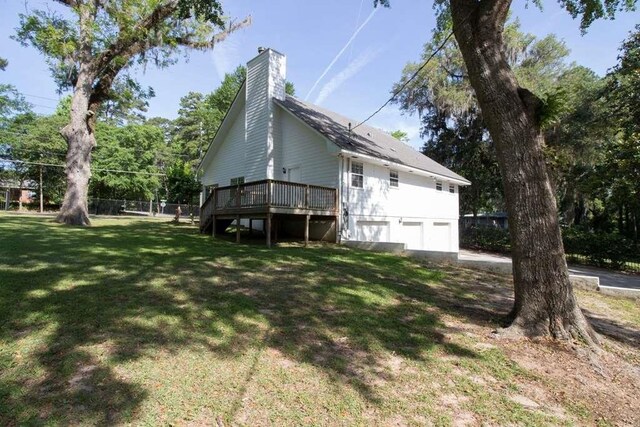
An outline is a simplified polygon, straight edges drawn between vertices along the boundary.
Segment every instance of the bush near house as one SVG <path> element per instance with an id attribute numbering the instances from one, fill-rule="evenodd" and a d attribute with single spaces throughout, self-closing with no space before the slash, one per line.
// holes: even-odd
<path id="1" fill-rule="evenodd" d="M 640 247 L 633 241 L 617 234 L 584 231 L 576 228 L 567 228 L 562 231 L 565 251 L 569 260 L 577 263 L 601 267 L 640 272 Z M 461 248 L 509 254 L 511 250 L 508 230 L 490 227 L 475 227 L 461 231 L 460 240 Z"/>

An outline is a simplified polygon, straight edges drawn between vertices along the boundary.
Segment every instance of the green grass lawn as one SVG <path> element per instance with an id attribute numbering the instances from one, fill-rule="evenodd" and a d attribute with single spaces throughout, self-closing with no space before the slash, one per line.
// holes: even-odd
<path id="1" fill-rule="evenodd" d="M 510 288 L 494 276 L 463 270 L 438 270 L 411 259 L 317 244 L 305 249 L 293 244 L 268 250 L 262 246 L 231 243 L 198 234 L 195 227 L 159 221 L 123 219 L 97 219 L 89 229 L 59 226 L 47 218 L 0 215 L 0 425 L 135 424 L 322 425 L 447 425 L 453 422 L 547 425 L 595 422 L 596 414 L 582 402 L 563 401 L 531 407 L 517 399 L 533 384 L 548 388 L 548 380 L 515 362 L 504 349 L 486 337 L 509 305 Z"/>

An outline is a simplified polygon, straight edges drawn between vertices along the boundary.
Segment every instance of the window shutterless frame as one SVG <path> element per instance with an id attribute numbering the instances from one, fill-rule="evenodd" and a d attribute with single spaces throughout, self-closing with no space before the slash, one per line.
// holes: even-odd
<path id="1" fill-rule="evenodd" d="M 351 186 L 355 188 L 363 188 L 363 184 L 364 170 L 363 163 L 351 161 Z"/>
<path id="2" fill-rule="evenodd" d="M 399 175 L 398 171 L 393 170 L 389 170 L 389 183 L 390 187 L 397 188 L 399 187 Z"/>

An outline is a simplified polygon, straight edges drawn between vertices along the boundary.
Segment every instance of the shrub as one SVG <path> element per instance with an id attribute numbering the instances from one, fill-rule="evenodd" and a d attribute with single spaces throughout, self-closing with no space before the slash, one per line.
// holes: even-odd
<path id="1" fill-rule="evenodd" d="M 495 252 L 506 253 L 510 253 L 510 239 L 508 230 L 491 227 L 471 227 L 461 231 L 460 242 L 460 246 L 466 249 L 483 250 Z"/>
<path id="2" fill-rule="evenodd" d="M 579 230 L 574 228 L 563 229 L 563 239 L 565 251 L 570 259 L 572 254 L 579 257 L 573 257 L 573 261 L 603 267 L 621 269 L 625 267 L 630 268 L 626 263 L 640 263 L 640 247 L 631 240 L 617 234 L 607 233 L 597 233 Z M 510 253 L 510 239 L 509 232 L 500 228 L 486 227 L 475 227 L 461 230 L 460 243 L 461 248 L 504 253 Z"/>
<path id="3" fill-rule="evenodd" d="M 622 268 L 626 262 L 633 262 L 640 259 L 639 248 L 634 242 L 618 234 L 586 232 L 570 228 L 563 230 L 563 239 L 566 253 L 581 255 L 585 256 L 590 264 L 603 267 L 612 267 L 618 269 Z"/>

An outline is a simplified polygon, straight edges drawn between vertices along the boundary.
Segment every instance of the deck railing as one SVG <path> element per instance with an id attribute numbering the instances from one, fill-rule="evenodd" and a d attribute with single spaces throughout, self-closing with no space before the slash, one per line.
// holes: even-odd
<path id="1" fill-rule="evenodd" d="M 209 197 L 201 210 L 206 217 L 211 215 L 216 211 L 234 211 L 253 208 L 285 208 L 324 211 L 335 211 L 337 207 L 337 190 L 333 188 L 275 180 L 263 180 L 238 185 L 215 188 L 213 193 Z"/>
<path id="2" fill-rule="evenodd" d="M 202 228 L 208 219 L 212 217 L 214 210 L 214 191 L 208 195 L 208 196 L 202 205 L 200 209 L 200 221 L 199 223 Z"/>

